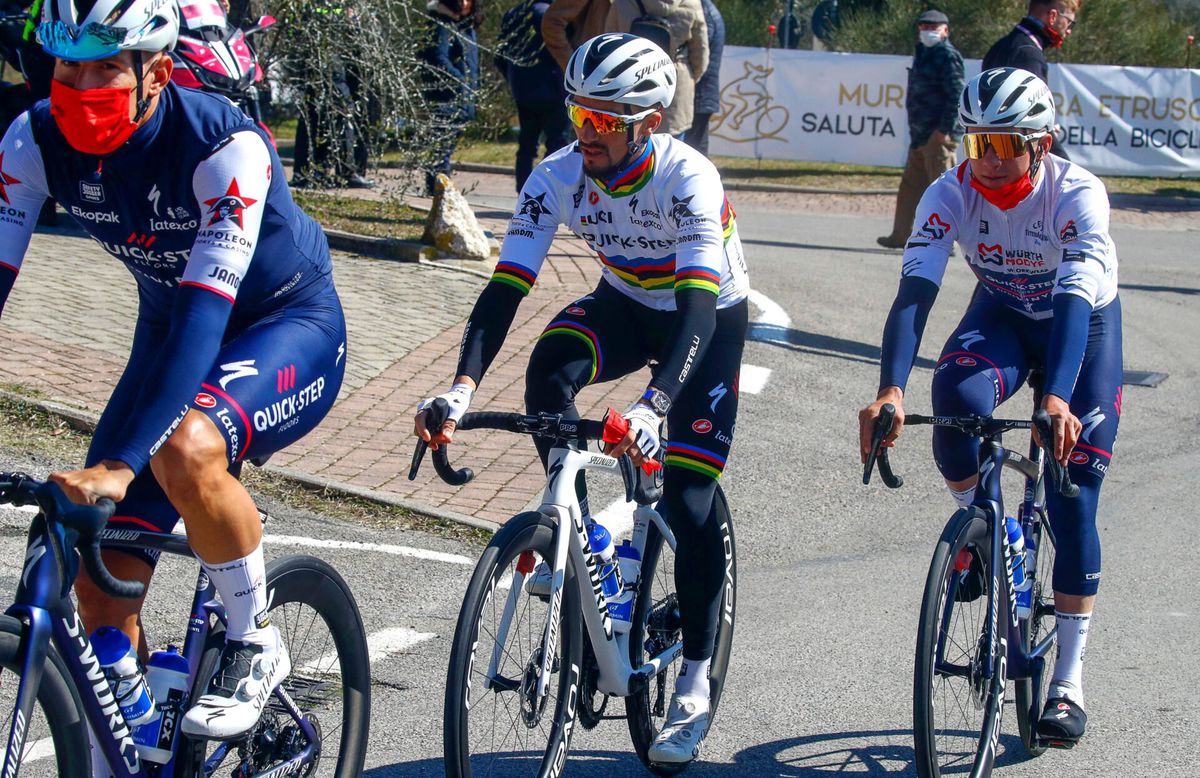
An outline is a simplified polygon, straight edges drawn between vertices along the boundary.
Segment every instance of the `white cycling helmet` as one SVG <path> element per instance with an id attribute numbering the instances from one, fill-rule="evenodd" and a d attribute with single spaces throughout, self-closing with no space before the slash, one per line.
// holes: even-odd
<path id="1" fill-rule="evenodd" d="M 604 33 L 588 40 L 575 50 L 568 61 L 564 76 L 564 86 L 571 95 L 627 104 L 647 109 L 659 106 L 668 107 L 675 94 L 676 69 L 669 55 L 653 42 L 627 33 Z"/>
<path id="2" fill-rule="evenodd" d="M 1049 132 L 1054 125 L 1055 111 L 1053 98 L 1047 84 L 1029 71 L 1007 67 L 986 70 L 971 80 L 963 90 L 959 107 L 959 118 L 967 129 L 983 127 L 994 128 L 1009 128 L 1029 134 Z"/>
<path id="3" fill-rule="evenodd" d="M 46 0 L 37 32 L 38 39 L 48 54 L 65 60 L 90 61 L 111 57 L 123 50 L 157 53 L 174 47 L 178 39 L 180 24 L 179 10 L 176 0 Z"/>

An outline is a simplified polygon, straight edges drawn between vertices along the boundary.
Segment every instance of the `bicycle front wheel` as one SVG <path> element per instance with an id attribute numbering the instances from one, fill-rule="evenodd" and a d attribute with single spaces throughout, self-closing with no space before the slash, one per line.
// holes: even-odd
<path id="1" fill-rule="evenodd" d="M 913 709 L 915 754 L 919 776 L 932 778 L 949 775 L 989 776 L 995 755 L 1004 695 L 1006 651 L 1007 596 L 1004 586 L 992 586 L 1002 578 L 994 574 L 990 558 L 991 537 L 984 512 L 972 506 L 955 513 L 944 530 L 933 555 L 922 602 L 916 651 Z"/>
<path id="2" fill-rule="evenodd" d="M 1055 539 L 1046 517 L 1041 514 L 1031 529 L 1025 545 L 1033 550 L 1032 556 L 1037 560 L 1031 572 L 1033 577 L 1030 616 L 1021 622 L 1021 634 L 1026 654 L 1041 650 L 1042 664 L 1033 677 L 1015 680 L 1015 700 L 1018 729 L 1023 743 L 1031 756 L 1039 756 L 1047 749 L 1036 736 L 1037 724 L 1047 697 L 1051 680 L 1056 638 L 1053 585 L 1053 571 L 1055 556 Z"/>
<path id="3" fill-rule="evenodd" d="M 332 566 L 311 556 L 290 556 L 269 563 L 266 574 L 271 623 L 278 628 L 291 657 L 292 670 L 281 686 L 314 728 L 317 736 L 315 754 L 298 774 L 354 778 L 362 773 L 369 732 L 370 704 L 370 668 L 365 632 L 357 604 L 347 584 Z M 272 697 L 255 728 L 239 741 L 227 743 L 191 740 L 191 774 L 205 776 L 255 774 L 280 766 L 313 744 L 276 695 Z M 193 700 L 205 691 L 224 642 L 224 630 L 211 632 L 193 693 Z"/>
<path id="4" fill-rule="evenodd" d="M 80 701 L 69 681 L 69 674 L 52 646 L 43 666 L 42 676 L 31 717 L 25 724 L 25 741 L 18 760 L 20 776 L 87 778 L 91 773 L 89 744 Z M 11 734 L 20 680 L 21 666 L 19 648 L 23 628 L 20 622 L 12 617 L 0 616 L 0 713 L 3 717 L 0 726 L 5 736 Z"/>
<path id="5" fill-rule="evenodd" d="M 631 664 L 635 668 L 681 639 L 682 635 L 678 598 L 676 592 L 674 554 L 654 524 L 649 529 L 630 635 Z M 710 667 L 710 730 L 715 717 L 726 678 L 732 646 L 736 606 L 736 549 L 733 525 L 726 498 L 718 485 L 713 506 L 724 543 L 725 576 L 713 655 Z M 670 697 L 674 690 L 679 665 L 675 662 L 665 668 L 641 691 L 627 697 L 625 701 L 628 725 L 634 747 L 640 759 L 656 775 L 672 775 L 681 772 L 688 764 L 666 765 L 650 762 L 648 751 L 664 722 Z"/>
<path id="6" fill-rule="evenodd" d="M 448 778 L 469 778 L 473 776 L 548 776 L 561 774 L 576 718 L 582 660 L 581 615 L 574 570 L 569 558 L 563 587 L 557 639 L 553 640 L 550 677 L 545 695 L 538 695 L 538 681 L 543 659 L 544 631 L 551 614 L 550 599 L 543 586 L 531 586 L 540 562 L 552 566 L 556 523 L 539 513 L 531 512 L 512 517 L 491 541 L 478 562 L 461 607 L 450 656 L 444 706 L 444 767 Z M 518 570 L 526 574 L 520 589 L 512 589 Z"/>

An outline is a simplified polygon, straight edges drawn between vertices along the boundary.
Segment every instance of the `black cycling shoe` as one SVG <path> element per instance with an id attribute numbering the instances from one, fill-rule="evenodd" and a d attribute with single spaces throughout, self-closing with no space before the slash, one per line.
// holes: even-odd
<path id="1" fill-rule="evenodd" d="M 1047 746 L 1066 749 L 1072 748 L 1085 733 L 1087 718 L 1086 711 L 1065 697 L 1057 697 L 1048 699 L 1038 723 L 1037 733 Z"/>
<path id="2" fill-rule="evenodd" d="M 984 574 L 982 562 L 972 545 L 961 550 L 955 564 L 955 573 L 957 577 L 957 583 L 954 596 L 955 602 L 973 602 L 986 593 L 986 580 Z"/>

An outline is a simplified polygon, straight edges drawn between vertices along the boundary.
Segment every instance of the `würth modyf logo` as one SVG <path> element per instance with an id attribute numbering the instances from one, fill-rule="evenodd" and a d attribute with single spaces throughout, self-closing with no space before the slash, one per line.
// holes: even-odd
<path id="1" fill-rule="evenodd" d="M 240 194 L 236 178 L 233 178 L 226 193 L 222 196 L 205 200 L 204 204 L 209 206 L 209 212 L 212 216 L 207 226 L 211 226 L 222 220 L 227 220 L 237 225 L 239 229 L 243 227 L 243 211 L 257 202 L 257 200 L 244 197 Z"/>
<path id="2" fill-rule="evenodd" d="M 0 152 L 0 199 L 7 204 L 11 204 L 6 190 L 7 186 L 21 183 L 21 181 L 3 171 L 3 162 L 4 152 Z"/>

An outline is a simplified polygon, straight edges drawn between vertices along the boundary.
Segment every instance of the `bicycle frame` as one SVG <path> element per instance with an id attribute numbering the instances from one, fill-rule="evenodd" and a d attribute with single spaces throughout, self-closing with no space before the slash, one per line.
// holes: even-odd
<path id="1" fill-rule="evenodd" d="M 551 449 L 548 464 L 548 482 L 538 511 L 555 522 L 554 559 L 546 561 L 552 565 L 549 617 L 544 630 L 537 693 L 540 698 L 547 693 L 561 618 L 561 608 L 568 554 L 577 572 L 575 577 L 585 626 L 593 647 L 599 671 L 596 687 L 603 693 L 624 697 L 632 693 L 631 683 L 637 676 L 652 677 L 682 654 L 682 642 L 677 642 L 635 669 L 629 661 L 629 634 L 615 634 L 601 584 L 601 560 L 592 550 L 575 491 L 576 476 L 580 471 L 599 470 L 620 474 L 618 459 L 597 453 L 564 448 Z M 533 567 L 518 564 L 503 612 L 487 674 L 489 681 L 497 676 L 500 656 L 525 578 Z M 675 538 L 662 516 L 649 505 L 639 505 L 635 511 L 632 545 L 643 555 L 649 524 L 655 525 L 670 548 L 675 549 Z"/>

